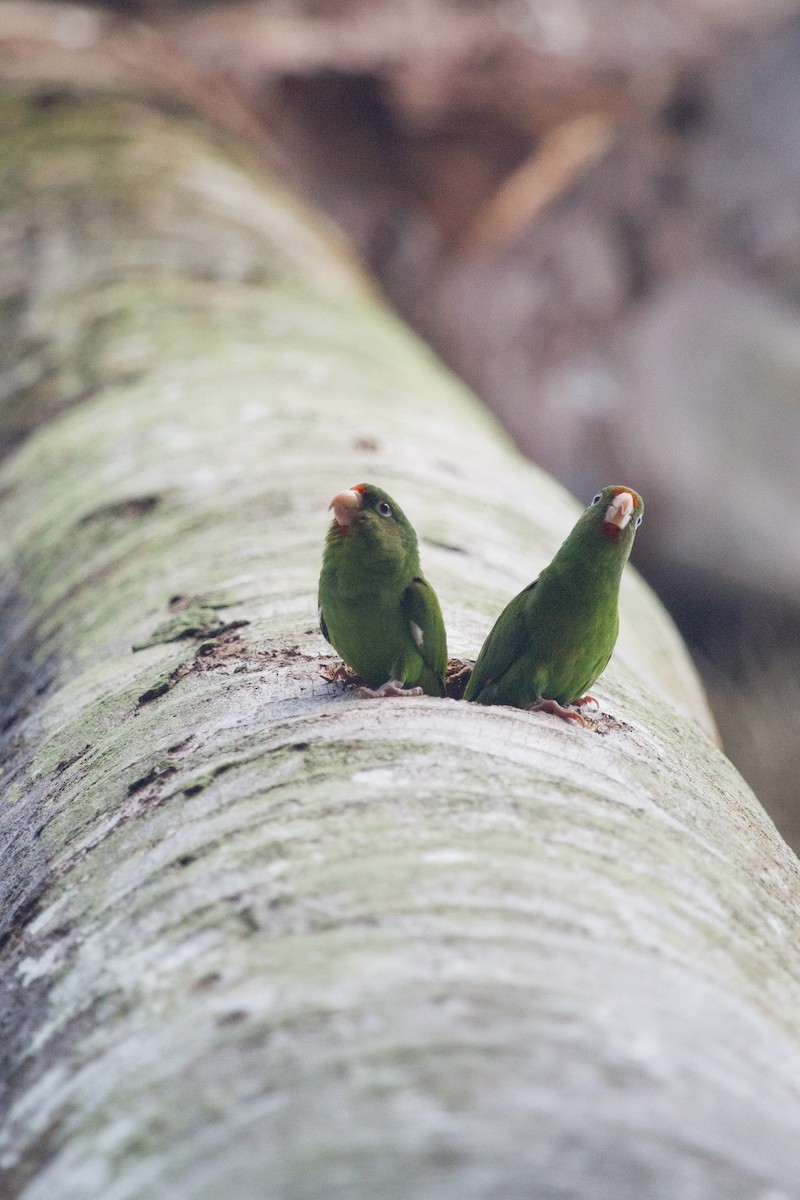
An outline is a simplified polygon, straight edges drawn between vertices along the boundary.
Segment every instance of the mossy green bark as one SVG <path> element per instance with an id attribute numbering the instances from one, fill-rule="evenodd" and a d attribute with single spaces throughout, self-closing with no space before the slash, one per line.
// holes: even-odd
<path id="1" fill-rule="evenodd" d="M 0 479 L 4 611 L 3 966 L 4 1117 L 0 1153 L 6 1195 L 32 1200 L 202 1200 L 547 1197 L 659 1200 L 790 1196 L 800 1172 L 800 965 L 796 861 L 735 771 L 709 739 L 710 719 L 685 651 L 657 602 L 631 571 L 624 581 L 620 646 L 597 692 L 614 719 L 603 736 L 545 716 L 434 699 L 364 702 L 319 675 L 332 658 L 315 625 L 315 589 L 329 496 L 362 478 L 382 483 L 403 505 L 420 533 L 423 564 L 442 601 L 452 653 L 472 658 L 501 605 L 547 561 L 575 519 L 574 501 L 517 456 L 479 405 L 374 298 L 357 269 L 276 180 L 182 120 L 127 102 L 66 96 L 43 105 L 11 95 L 2 128 L 4 222 L 16 257 L 17 358 L 36 364 L 11 390 L 4 424 L 10 449 Z M 198 609 L 220 620 L 166 641 L 165 622 Z"/>

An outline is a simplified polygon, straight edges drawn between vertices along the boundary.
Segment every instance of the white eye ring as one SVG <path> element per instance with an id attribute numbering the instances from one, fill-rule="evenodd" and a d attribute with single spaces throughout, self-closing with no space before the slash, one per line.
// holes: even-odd
<path id="1" fill-rule="evenodd" d="M 640 514 L 637 518 L 636 521 L 636 527 L 638 528 L 642 523 L 643 519 L 643 515 Z"/>
<path id="2" fill-rule="evenodd" d="M 386 517 L 392 515 L 392 506 L 386 501 L 382 501 L 377 505 L 377 510 L 380 515 Z"/>
<path id="3" fill-rule="evenodd" d="M 591 506 L 598 504 L 602 498 L 602 493 L 598 493 L 591 502 Z"/>

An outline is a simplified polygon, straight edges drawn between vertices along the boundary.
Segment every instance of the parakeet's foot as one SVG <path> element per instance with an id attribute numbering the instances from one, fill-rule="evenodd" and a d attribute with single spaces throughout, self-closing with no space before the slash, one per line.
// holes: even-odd
<path id="1" fill-rule="evenodd" d="M 552 699 L 541 697 L 528 705 L 528 711 L 543 711 L 557 716 L 563 719 L 573 721 L 585 727 L 587 723 L 581 714 L 573 711 Z"/>
<path id="2" fill-rule="evenodd" d="M 574 707 L 580 707 L 588 704 L 592 704 L 599 710 L 600 706 L 599 701 L 593 696 L 587 694 L 587 695 L 580 697 L 572 702 Z"/>
<path id="3" fill-rule="evenodd" d="M 367 698 L 405 697 L 422 695 L 424 690 L 420 687 L 414 687 L 408 688 L 404 687 L 401 681 L 394 679 L 389 679 L 376 690 L 363 685 L 354 689 L 358 695 Z"/>

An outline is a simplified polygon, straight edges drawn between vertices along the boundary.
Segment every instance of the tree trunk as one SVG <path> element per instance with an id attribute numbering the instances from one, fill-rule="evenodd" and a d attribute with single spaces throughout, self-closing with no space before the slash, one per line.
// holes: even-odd
<path id="1" fill-rule="evenodd" d="M 362 478 L 381 483 L 402 503 L 421 535 L 423 564 L 442 601 L 452 654 L 472 658 L 499 608 L 547 561 L 574 521 L 575 506 L 555 484 L 521 460 L 475 401 L 382 306 L 330 231 L 251 156 L 177 107 L 147 105 L 129 60 L 104 51 L 107 27 L 87 12 L 66 26 L 25 6 L 4 5 L 1 17 L 4 461 L 2 479 L 4 789 L 2 815 L 3 1195 L 28 1200 L 319 1200 L 543 1198 L 776 1200 L 793 1195 L 800 1179 L 800 963 L 796 859 L 709 735 L 714 729 L 687 656 L 657 601 L 631 570 L 624 579 L 620 646 L 597 692 L 609 717 L 592 732 L 541 715 L 442 699 L 364 702 L 319 674 L 334 659 L 315 627 L 316 581 L 329 497 Z"/>

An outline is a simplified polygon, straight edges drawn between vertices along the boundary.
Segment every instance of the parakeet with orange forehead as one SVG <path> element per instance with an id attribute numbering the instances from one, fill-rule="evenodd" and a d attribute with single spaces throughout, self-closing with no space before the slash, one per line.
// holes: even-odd
<path id="1" fill-rule="evenodd" d="M 593 699 L 585 694 L 607 665 L 615 645 L 619 629 L 618 598 L 621 576 L 643 515 L 643 500 L 632 488 L 610 485 L 596 495 L 552 560 L 537 579 L 516 596 L 502 612 L 481 649 L 463 698 L 487 705 L 498 704 L 549 712 L 584 724 L 580 714 L 565 706 L 580 706 Z"/>
<path id="2" fill-rule="evenodd" d="M 325 543 L 319 586 L 319 619 L 322 633 L 348 665 L 365 681 L 360 694 L 370 696 L 419 695 L 444 696 L 447 656 L 445 628 L 437 596 L 421 572 L 416 533 L 402 511 L 386 492 L 372 484 L 359 484 L 336 495 L 329 506 L 334 515 Z"/>

